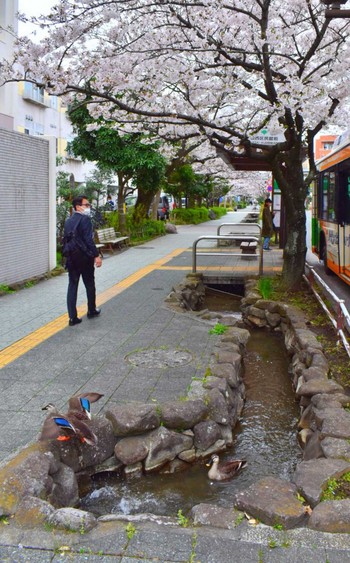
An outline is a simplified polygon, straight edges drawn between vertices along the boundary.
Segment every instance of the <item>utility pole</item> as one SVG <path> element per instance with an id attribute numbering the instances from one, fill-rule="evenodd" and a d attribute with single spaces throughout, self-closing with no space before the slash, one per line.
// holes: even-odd
<path id="1" fill-rule="evenodd" d="M 346 4 L 347 0 L 321 0 L 323 4 L 325 4 L 327 7 L 325 11 L 325 17 L 329 19 L 338 18 L 350 18 L 350 10 L 341 9 L 341 5 L 342 5 Z"/>

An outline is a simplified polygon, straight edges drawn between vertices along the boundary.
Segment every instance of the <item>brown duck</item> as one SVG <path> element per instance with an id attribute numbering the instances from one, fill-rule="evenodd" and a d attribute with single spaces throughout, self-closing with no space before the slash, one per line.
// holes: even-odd
<path id="1" fill-rule="evenodd" d="M 39 437 L 39 441 L 55 439 L 61 441 L 69 440 L 73 437 L 77 437 L 82 442 L 94 446 L 97 442 L 97 438 L 87 423 L 91 418 L 90 407 L 90 403 L 99 400 L 103 395 L 96 393 L 89 393 L 82 395 L 69 398 L 69 407 L 67 413 L 63 414 L 58 410 L 56 406 L 50 403 L 41 410 L 47 410 L 49 413 L 44 422 L 41 433 Z"/>
<path id="2" fill-rule="evenodd" d="M 210 461 L 206 466 L 211 466 L 207 476 L 212 480 L 220 481 L 229 479 L 236 475 L 238 471 L 246 466 L 247 462 L 244 460 L 231 460 L 219 463 L 219 456 L 216 454 L 212 456 Z"/>

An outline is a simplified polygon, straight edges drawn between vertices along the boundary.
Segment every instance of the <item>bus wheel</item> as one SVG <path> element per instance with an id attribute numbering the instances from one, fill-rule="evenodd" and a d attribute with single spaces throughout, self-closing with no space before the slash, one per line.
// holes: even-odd
<path id="1" fill-rule="evenodd" d="M 324 272 L 325 270 L 326 275 L 332 275 L 333 273 L 333 271 L 328 267 L 327 258 L 327 248 L 326 243 L 323 244 L 321 255 L 321 259 L 323 262 Z"/>

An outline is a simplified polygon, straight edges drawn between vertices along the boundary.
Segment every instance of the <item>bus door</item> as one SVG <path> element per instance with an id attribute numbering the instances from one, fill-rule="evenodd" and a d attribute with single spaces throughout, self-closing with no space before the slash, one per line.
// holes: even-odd
<path id="1" fill-rule="evenodd" d="M 350 278 L 350 168 L 343 165 L 339 167 L 338 176 L 338 204 L 339 244 L 339 273 L 345 275 Z"/>

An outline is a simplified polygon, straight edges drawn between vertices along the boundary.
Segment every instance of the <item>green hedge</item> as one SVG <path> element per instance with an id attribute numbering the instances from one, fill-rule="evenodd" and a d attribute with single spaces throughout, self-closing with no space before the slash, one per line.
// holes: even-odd
<path id="1" fill-rule="evenodd" d="M 133 223 L 131 214 L 126 214 L 126 229 L 131 242 L 137 242 L 145 240 L 145 241 L 165 234 L 165 225 L 164 221 L 161 221 L 146 219 L 138 223 Z M 119 231 L 118 213 L 117 211 L 105 214 L 108 227 L 113 227 L 115 231 Z"/>
<path id="2" fill-rule="evenodd" d="M 210 220 L 209 215 L 209 211 L 210 210 L 204 207 L 198 208 L 176 208 L 171 212 L 171 216 L 177 224 L 198 224 Z M 227 213 L 226 208 L 214 207 L 209 209 L 215 211 L 216 219 L 226 214 Z"/>
<path id="3" fill-rule="evenodd" d="M 227 214 L 228 208 L 224 207 L 220 206 L 222 207 L 212 207 L 211 210 L 215 212 L 216 218 L 218 218 L 222 217 L 222 216 Z"/>

